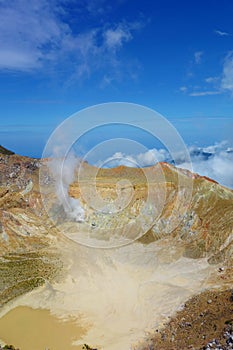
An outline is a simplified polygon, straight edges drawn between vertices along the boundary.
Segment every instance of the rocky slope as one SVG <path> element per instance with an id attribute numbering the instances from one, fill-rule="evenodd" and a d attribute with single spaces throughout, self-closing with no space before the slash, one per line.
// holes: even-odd
<path id="1" fill-rule="evenodd" d="M 160 263 L 169 266 L 180 259 L 207 260 L 209 265 L 216 266 L 215 273 L 208 276 L 208 285 L 217 286 L 220 291 L 232 286 L 233 216 L 233 191 L 218 184 L 212 180 L 165 163 L 159 163 L 153 167 L 142 169 L 129 168 L 122 166 L 112 169 L 98 169 L 85 163 L 77 170 L 67 188 L 68 200 L 79 200 L 84 211 L 83 221 L 79 221 L 74 215 L 66 212 L 59 201 L 56 189 L 56 180 L 47 160 L 41 160 L 22 157 L 0 149 L 0 177 L 0 305 L 49 281 L 59 279 L 64 270 L 62 255 L 62 244 L 56 244 L 66 239 L 60 232 L 65 232 L 67 237 L 78 242 L 88 236 L 91 242 L 111 242 L 112 236 L 117 240 L 147 247 L 158 245 L 156 264 Z M 179 343 L 180 335 L 177 343 L 165 344 L 163 339 L 154 339 L 149 348 L 185 349 L 183 343 Z M 46 190 L 42 197 L 46 198 L 46 213 L 42 201 L 39 174 L 43 168 L 41 180 Z M 168 324 L 167 339 L 172 342 L 175 335 L 170 334 Z M 90 254 L 85 264 L 94 257 Z M 135 258 L 132 250 L 130 260 Z M 220 274 L 218 268 L 225 269 Z M 154 254 L 151 250 L 151 262 Z M 187 314 L 192 309 L 186 308 Z M 195 341 L 191 338 L 190 345 Z"/>
<path id="2" fill-rule="evenodd" d="M 108 226 L 109 210 L 112 225 L 123 226 L 138 218 L 145 221 L 154 215 L 153 220 L 149 220 L 148 226 L 152 227 L 137 241 L 146 244 L 159 240 L 172 240 L 172 251 L 168 252 L 168 260 L 172 258 L 172 254 L 178 254 L 190 258 L 207 258 L 210 264 L 222 263 L 231 265 L 233 246 L 233 191 L 220 185 L 214 181 L 182 169 L 177 169 L 173 166 L 165 163 L 159 163 L 153 167 L 141 169 L 129 168 L 123 166 L 113 169 L 96 169 L 86 164 L 83 165 L 84 170 L 79 176 L 79 180 L 71 184 L 69 192 L 72 197 L 80 199 L 86 211 L 86 220 L 89 224 L 94 223 L 96 231 L 98 227 L 102 229 Z M 100 209 L 97 214 L 93 214 L 89 208 L 95 205 L 95 197 L 106 201 L 105 210 Z M 114 211 L 118 204 L 122 204 L 124 193 L 127 192 L 127 188 L 132 190 L 130 199 L 123 209 Z M 119 187 L 119 178 L 123 181 Z"/>
<path id="3" fill-rule="evenodd" d="M 45 279 L 51 279 L 57 273 L 60 264 L 57 256 L 57 252 L 51 247 L 54 240 L 54 231 L 51 227 L 51 223 L 43 211 L 38 184 L 38 171 L 40 164 L 40 160 L 15 155 L 11 152 L 1 148 L 0 152 L 0 256 L 0 305 L 23 293 L 43 284 Z"/>

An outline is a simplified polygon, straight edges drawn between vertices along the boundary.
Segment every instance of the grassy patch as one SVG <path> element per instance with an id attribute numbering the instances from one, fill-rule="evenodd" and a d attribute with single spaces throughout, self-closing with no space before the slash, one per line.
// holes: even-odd
<path id="1" fill-rule="evenodd" d="M 0 261 L 0 306 L 11 300 L 44 284 L 46 280 L 51 281 L 58 273 L 61 268 L 61 264 L 58 259 L 54 255 L 53 257 L 44 255 L 38 253 L 18 254 L 17 255 L 11 254 L 3 257 Z"/>

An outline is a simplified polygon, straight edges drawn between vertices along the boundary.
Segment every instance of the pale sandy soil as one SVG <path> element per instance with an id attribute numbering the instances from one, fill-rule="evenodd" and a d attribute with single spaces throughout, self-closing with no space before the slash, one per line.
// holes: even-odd
<path id="1" fill-rule="evenodd" d="M 46 345 L 51 350 L 59 350 L 64 341 L 71 344 L 66 349 L 78 349 L 85 343 L 96 347 L 100 350 L 126 350 L 133 349 L 157 328 L 162 326 L 168 316 L 172 314 L 190 297 L 208 287 L 212 283 L 208 283 L 210 276 L 218 267 L 210 266 L 205 259 L 188 259 L 181 256 L 180 252 L 166 242 L 161 243 L 157 242 L 146 245 L 135 242 L 130 245 L 116 249 L 96 249 L 84 247 L 67 240 L 62 242 L 59 248 L 63 255 L 64 263 L 68 265 L 67 273 L 63 280 L 52 285 L 47 284 L 15 300 L 3 308 L 1 312 L 0 328 L 1 332 L 0 337 L 24 350 L 28 350 L 26 342 L 22 343 L 24 335 L 18 331 L 20 322 L 12 322 L 12 318 L 18 317 L 23 318 L 28 322 L 27 344 L 38 344 L 40 350 L 45 350 L 45 343 L 39 342 L 47 337 L 45 324 L 50 324 L 53 343 Z M 65 320 L 72 317 L 72 322 L 57 323 L 56 318 Z M 37 331 L 38 343 L 34 338 Z M 34 311 L 29 308 L 42 309 Z"/>

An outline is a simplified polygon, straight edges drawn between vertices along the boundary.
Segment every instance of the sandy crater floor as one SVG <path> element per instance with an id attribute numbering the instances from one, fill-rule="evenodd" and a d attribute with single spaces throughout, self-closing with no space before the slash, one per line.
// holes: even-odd
<path id="1" fill-rule="evenodd" d="M 46 343 L 38 342 L 38 350 L 44 350 L 45 346 L 51 350 L 64 349 L 64 340 L 66 349 L 80 349 L 84 342 L 101 350 L 126 350 L 133 349 L 149 334 L 162 325 L 166 318 L 174 312 L 190 297 L 208 287 L 208 279 L 217 266 L 210 266 L 205 259 L 190 259 L 184 258 L 167 243 L 156 242 L 146 245 L 136 242 L 130 245 L 115 249 L 97 249 L 89 248 L 67 241 L 61 243 L 59 248 L 68 267 L 66 277 L 61 281 L 53 285 L 47 284 L 21 297 L 4 307 L 1 313 L 0 326 L 1 332 L 0 336 L 6 343 L 13 343 L 23 350 L 33 349 L 39 340 L 46 339 Z M 27 342 L 23 342 L 25 331 L 19 328 L 20 322 L 11 322 L 17 319 L 28 319 L 32 320 L 28 326 Z M 46 324 L 51 328 L 50 337 L 46 333 Z"/>

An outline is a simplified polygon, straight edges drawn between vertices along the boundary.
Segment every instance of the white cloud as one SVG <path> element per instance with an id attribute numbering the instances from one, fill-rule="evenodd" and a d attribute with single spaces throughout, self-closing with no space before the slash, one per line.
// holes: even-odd
<path id="1" fill-rule="evenodd" d="M 104 33 L 104 39 L 106 47 L 114 50 L 120 48 L 123 44 L 123 43 L 131 40 L 132 39 L 132 35 L 129 27 L 121 24 L 116 27 L 117 28 L 111 29 L 107 29 Z"/>
<path id="2" fill-rule="evenodd" d="M 222 89 L 227 90 L 229 90 L 232 94 L 233 92 L 233 51 L 226 56 L 223 67 L 223 72 L 221 84 Z"/>
<path id="3" fill-rule="evenodd" d="M 204 79 L 204 84 L 199 86 L 189 87 L 189 92 L 185 85 L 178 89 L 182 92 L 186 92 L 190 96 L 196 97 L 207 96 L 211 96 L 218 95 L 231 92 L 233 98 L 233 50 L 225 56 L 223 63 L 222 70 L 222 74 L 218 76 L 209 76 Z M 203 53 L 202 50 L 194 53 L 195 63 L 199 64 L 201 61 Z"/>
<path id="4" fill-rule="evenodd" d="M 29 50 L 18 50 L 13 48 L 11 49 L 6 49 L 2 48 L 1 50 L 0 48 L 0 68 L 5 69 L 13 69 L 26 70 L 30 70 L 36 67 L 40 67 L 40 56 L 38 52 L 34 52 L 34 53 Z"/>
<path id="5" fill-rule="evenodd" d="M 179 89 L 180 91 L 184 93 L 188 91 L 186 90 L 188 90 L 186 86 L 181 86 Z"/>
<path id="6" fill-rule="evenodd" d="M 140 153 L 136 155 L 128 155 L 122 152 L 117 152 L 113 154 L 114 155 L 110 157 L 103 161 L 100 161 L 95 164 L 96 166 L 100 166 L 104 163 L 104 167 L 115 167 L 120 165 L 124 165 L 130 167 L 144 167 L 152 165 L 158 162 L 166 161 L 165 160 L 169 158 L 169 153 L 164 149 L 156 150 L 158 149 L 151 149 L 143 153 Z"/>
<path id="7" fill-rule="evenodd" d="M 92 15 L 95 16 L 99 14 L 103 14 L 109 7 L 109 6 L 110 5 L 106 4 L 106 0 L 97 0 L 99 1 L 93 0 L 85 0 L 86 4 L 85 3 L 88 12 Z"/>
<path id="8" fill-rule="evenodd" d="M 193 92 L 189 94 L 189 96 L 193 96 L 195 97 L 200 96 L 204 96 L 217 95 L 221 94 L 221 91 L 196 91 L 198 92 Z"/>
<path id="9" fill-rule="evenodd" d="M 199 174 L 213 179 L 221 184 L 231 188 L 233 188 L 233 148 L 230 148 L 226 142 L 222 142 L 206 147 L 199 147 L 193 146 L 189 147 L 189 152 L 191 160 L 191 164 L 187 164 L 184 159 L 184 154 L 176 154 L 176 166 L 181 168 L 188 169 Z M 153 165 L 159 162 L 163 162 L 174 163 L 169 153 L 164 149 L 151 149 L 145 152 L 135 155 L 128 155 L 121 152 L 117 152 L 111 157 L 110 157 L 103 162 L 98 162 L 97 166 L 101 166 L 101 164 L 105 164 L 105 167 L 113 167 L 121 165 L 132 167 L 144 167 Z"/>
<path id="10" fill-rule="evenodd" d="M 209 90 L 208 87 L 204 88 L 203 91 L 194 91 L 188 94 L 191 96 L 197 97 L 200 96 L 206 96 L 217 95 L 228 92 L 231 92 L 233 97 L 233 51 L 227 54 L 224 60 L 223 67 L 223 69 L 221 77 L 215 76 L 206 77 L 205 82 L 209 84 L 212 84 L 213 90 Z"/>
<path id="11" fill-rule="evenodd" d="M 192 165 L 193 171 L 203 176 L 206 176 L 230 188 L 233 188 L 233 149 L 229 149 L 224 143 L 219 143 L 210 149 L 211 152 L 208 152 L 208 148 L 206 149 L 196 149 L 200 152 L 194 157 L 191 153 Z M 187 163 L 181 163 L 178 167 L 184 168 L 188 168 Z"/>
<path id="12" fill-rule="evenodd" d="M 149 165 L 154 164 L 157 162 L 161 162 L 165 161 L 168 157 L 168 153 L 166 150 L 162 149 L 159 150 L 155 149 L 151 149 L 144 153 L 140 153 L 137 157 L 137 161 L 140 166 L 151 166 Z"/>
<path id="13" fill-rule="evenodd" d="M 202 51 L 198 51 L 194 53 L 194 59 L 196 64 L 200 64 L 202 59 L 203 53 Z"/>
<path id="14" fill-rule="evenodd" d="M 216 33 L 214 34 L 218 34 L 217 35 L 222 37 L 223 36 L 230 36 L 231 34 L 227 32 L 225 32 L 218 30 L 213 31 Z"/>
<path id="15" fill-rule="evenodd" d="M 210 84 L 215 83 L 219 81 L 219 77 L 207 77 L 205 80 L 205 82 L 210 83 Z"/>
<path id="16" fill-rule="evenodd" d="M 119 22 L 113 26 L 95 20 L 96 26 L 91 28 L 86 31 L 81 29 L 77 30 L 81 23 L 78 16 L 82 11 L 87 11 L 87 15 L 94 12 L 95 1 L 87 1 L 82 4 L 77 4 L 74 0 L 33 0 L 28 2 L 27 0 L 0 1 L 0 70 L 34 71 L 32 70 L 44 69 L 48 75 L 50 71 L 57 74 L 61 71 L 69 75 L 69 79 L 72 80 L 82 77 L 89 77 L 91 73 L 103 70 L 103 74 L 112 75 L 117 74 L 117 69 L 124 70 L 126 65 L 121 60 L 120 51 L 125 44 L 133 39 L 135 30 L 141 28 L 140 23 Z M 72 1 L 77 11 L 76 15 L 67 12 Z M 71 22 L 67 19 L 73 16 Z M 104 6 L 104 0 L 100 2 Z M 111 76 L 112 81 L 115 78 Z"/>
<path id="17" fill-rule="evenodd" d="M 9 2 L 4 2 L 0 4 L 0 39 L 1 43 L 0 52 L 0 69 L 9 69 L 28 70 L 40 66 L 42 60 L 47 60 L 52 52 L 54 52 L 64 39 L 69 33 L 69 28 L 63 23 L 57 20 L 55 14 L 47 1 L 43 0 L 35 0 L 28 2 L 24 0 L 13 1 Z"/>

